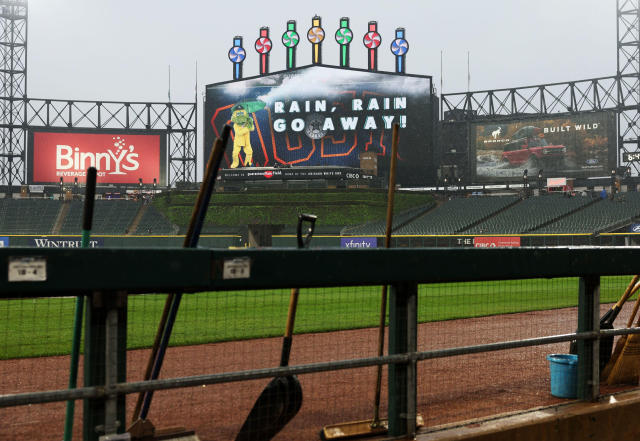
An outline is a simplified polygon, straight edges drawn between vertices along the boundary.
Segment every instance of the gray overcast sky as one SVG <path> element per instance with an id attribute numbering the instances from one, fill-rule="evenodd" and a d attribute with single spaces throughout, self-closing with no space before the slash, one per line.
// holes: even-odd
<path id="1" fill-rule="evenodd" d="M 28 96 L 38 98 L 132 101 L 167 101 L 168 66 L 171 65 L 171 101 L 193 102 L 195 93 L 196 59 L 198 64 L 198 101 L 206 84 L 232 79 L 232 66 L 227 57 L 234 35 L 242 35 L 248 56 L 244 64 L 244 77 L 257 75 L 259 59 L 253 45 L 261 26 L 268 26 L 274 45 L 270 60 L 270 71 L 284 70 L 285 50 L 280 41 L 288 20 L 296 19 L 299 33 L 304 36 L 315 14 L 320 15 L 327 37 L 323 46 L 323 63 L 338 65 L 338 46 L 333 38 L 341 16 L 349 17 L 354 36 L 351 48 L 351 67 L 366 68 L 366 50 L 361 42 L 369 20 L 376 20 L 383 40 L 379 55 L 379 70 L 394 71 L 394 59 L 388 48 L 397 27 L 405 27 L 410 47 L 407 57 L 407 73 L 433 75 L 435 88 L 440 89 L 440 51 L 444 54 L 444 93 L 467 91 L 467 51 L 470 51 L 471 89 L 476 90 L 540 84 L 614 75 L 616 70 L 616 0 L 488 0 L 426 1 L 327 0 L 320 2 L 284 1 L 260 1 L 227 2 L 196 0 L 29 0 L 28 57 Z M 303 37 L 297 52 L 297 66 L 311 64 L 311 44 Z"/>

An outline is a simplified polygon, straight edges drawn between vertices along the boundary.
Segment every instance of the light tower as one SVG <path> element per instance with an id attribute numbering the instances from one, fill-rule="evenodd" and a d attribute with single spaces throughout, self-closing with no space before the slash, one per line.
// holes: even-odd
<path id="1" fill-rule="evenodd" d="M 618 152 L 640 152 L 640 120 L 640 38 L 640 0 L 617 0 L 617 75 L 619 79 L 618 120 Z M 629 162 L 637 172 L 640 171 L 638 162 Z M 613 169 L 618 164 L 612 164 Z"/>
<path id="2" fill-rule="evenodd" d="M 27 87 L 27 0 L 0 0 L 0 49 L 1 53 L 0 66 L 0 75 L 2 79 L 0 86 L 0 185 L 8 185 L 10 190 L 11 185 L 25 182 L 25 173 L 24 160 L 26 140 L 26 109 Z"/>

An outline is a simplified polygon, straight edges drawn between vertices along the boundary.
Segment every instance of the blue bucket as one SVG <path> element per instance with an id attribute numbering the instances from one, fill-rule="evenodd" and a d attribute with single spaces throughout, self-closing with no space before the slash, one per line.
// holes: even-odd
<path id="1" fill-rule="evenodd" d="M 551 394 L 556 397 L 563 398 L 577 398 L 577 370 L 578 356 L 574 354 L 550 354 L 546 356 L 550 363 L 551 389 Z"/>

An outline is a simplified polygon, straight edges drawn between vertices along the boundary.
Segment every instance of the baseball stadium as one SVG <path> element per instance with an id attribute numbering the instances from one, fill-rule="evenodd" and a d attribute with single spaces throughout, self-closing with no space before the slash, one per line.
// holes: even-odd
<path id="1" fill-rule="evenodd" d="M 205 85 L 201 116 L 196 102 L 144 102 L 31 98 L 27 92 L 27 0 L 0 0 L 0 75 L 5 86 L 0 90 L 0 265 L 7 267 L 0 279 L 0 440 L 84 441 L 417 440 L 626 440 L 640 437 L 635 417 L 640 409 L 640 159 L 638 119 L 640 115 L 640 0 L 617 0 L 617 69 L 611 76 L 459 93 L 438 93 L 431 76 L 406 72 L 410 35 L 402 26 L 383 38 L 376 20 L 357 30 L 346 16 L 331 24 L 316 15 L 303 25 L 291 19 L 276 30 L 259 26 L 248 45 L 241 36 L 229 36 L 229 80 Z M 281 70 L 271 70 L 270 53 L 281 42 L 287 58 Z M 321 55 L 326 45 L 339 45 L 339 59 L 332 65 Z M 259 75 L 245 77 L 243 65 L 248 57 L 259 64 Z M 367 66 L 351 66 L 350 53 L 366 52 Z M 394 71 L 378 70 L 378 57 L 393 57 Z M 303 50 L 312 62 L 299 65 Z"/>

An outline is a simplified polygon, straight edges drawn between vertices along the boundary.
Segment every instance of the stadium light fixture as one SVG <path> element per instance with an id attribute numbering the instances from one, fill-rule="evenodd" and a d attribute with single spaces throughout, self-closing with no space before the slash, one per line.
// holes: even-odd
<path id="1" fill-rule="evenodd" d="M 542 169 L 539 169 L 538 174 L 538 189 L 539 193 L 540 193 L 542 189 L 542 185 L 543 171 Z"/>

